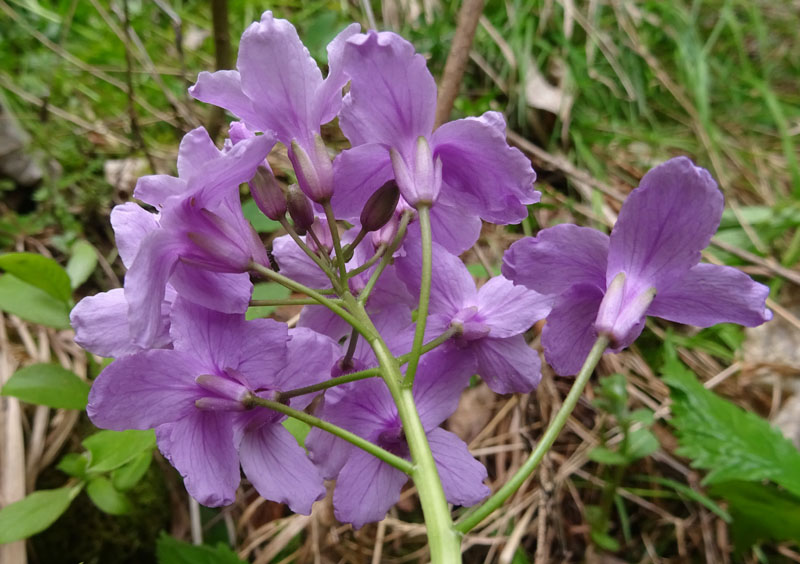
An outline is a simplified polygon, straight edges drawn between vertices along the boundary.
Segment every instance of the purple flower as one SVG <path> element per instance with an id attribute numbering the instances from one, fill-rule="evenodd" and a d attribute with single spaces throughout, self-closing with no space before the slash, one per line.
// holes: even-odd
<path id="1" fill-rule="evenodd" d="M 508 146 L 505 139 L 505 125 L 502 115 L 496 112 L 488 112 L 479 118 L 469 118 L 450 122 L 433 131 L 436 100 L 436 86 L 422 56 L 416 53 L 412 45 L 395 33 L 370 31 L 350 38 L 344 48 L 343 70 L 351 79 L 350 91 L 345 97 L 340 116 L 340 127 L 354 147 L 338 155 L 334 165 L 336 190 L 331 204 L 342 218 L 357 218 L 365 201 L 379 187 L 392 178 L 396 179 L 402 195 L 400 207 L 415 206 L 420 202 L 435 203 L 431 210 L 434 239 L 452 252 L 459 253 L 472 245 L 479 235 L 482 218 L 497 223 L 518 222 L 527 216 L 526 204 L 538 202 L 540 194 L 532 188 L 535 176 L 529 161 L 517 150 Z"/>
<path id="2" fill-rule="evenodd" d="M 309 198 L 318 202 L 330 198 L 334 186 L 330 158 L 319 136 L 320 125 L 332 121 L 341 107 L 342 89 L 347 80 L 341 67 L 341 54 L 345 41 L 360 30 L 359 24 L 352 24 L 343 30 L 328 46 L 329 74 L 324 80 L 318 67 L 299 38 L 296 30 L 287 20 L 275 19 L 268 10 L 262 15 L 261 20 L 250 25 L 242 36 L 237 63 L 238 71 L 201 72 L 197 82 L 190 90 L 190 94 L 199 100 L 225 108 L 241 119 L 252 129 L 264 132 L 274 132 L 279 140 L 287 146 L 300 186 Z"/>
<path id="3" fill-rule="evenodd" d="M 546 359 L 559 375 L 577 373 L 599 333 L 608 336 L 614 352 L 629 346 L 642 331 L 646 314 L 703 328 L 725 321 L 753 327 L 771 319 L 771 312 L 764 306 L 769 289 L 735 268 L 699 263 L 701 250 L 706 247 L 719 224 L 723 208 L 723 197 L 709 173 L 682 156 L 670 160 L 648 172 L 625 202 L 610 237 L 593 229 L 571 225 L 560 225 L 543 230 L 535 237 L 515 242 L 505 254 L 503 272 L 510 280 L 539 292 L 558 296 L 545 326 L 542 339 Z"/>
<path id="4" fill-rule="evenodd" d="M 489 494 L 489 488 L 482 483 L 487 476 L 486 469 L 472 457 L 463 441 L 440 426 L 456 409 L 460 395 L 474 369 L 474 360 L 468 355 L 437 349 L 422 357 L 415 381 L 413 395 L 437 465 L 448 502 L 460 505 L 473 505 Z M 390 507 L 395 504 L 408 477 L 397 469 L 339 439 L 312 428 L 306 443 L 313 460 L 320 466 L 325 477 L 337 479 L 333 500 L 336 518 L 359 528 L 366 523 L 383 519 Z M 320 416 L 369 440 L 398 456 L 409 459 L 409 452 L 396 406 L 384 382 L 378 379 L 370 379 L 331 389 L 326 393 Z"/>
<path id="5" fill-rule="evenodd" d="M 479 289 L 462 261 L 434 243 L 431 292 L 427 332 L 434 338 L 451 326 L 458 328 L 458 333 L 447 345 L 475 358 L 477 372 L 493 391 L 500 393 L 529 392 L 537 386 L 541 376 L 539 354 L 526 343 L 523 333 L 537 321 L 546 317 L 550 310 L 554 298 L 514 285 L 511 281 L 499 276 L 491 279 Z M 396 259 L 397 275 L 405 282 L 412 294 L 419 295 L 421 275 L 421 254 L 419 242 L 405 245 L 406 257 Z"/>
<path id="6" fill-rule="evenodd" d="M 266 136 L 258 136 L 240 141 L 227 152 L 219 152 L 204 129 L 198 128 L 186 135 L 181 143 L 178 158 L 178 178 L 165 175 L 145 176 L 137 184 L 134 196 L 162 210 L 153 227 L 138 241 L 135 252 L 120 250 L 131 258 L 125 281 L 125 298 L 129 305 L 130 330 L 136 346 L 153 347 L 162 323 L 161 309 L 167 286 L 171 285 L 182 297 L 205 307 L 228 313 L 243 313 L 247 309 L 252 287 L 246 271 L 250 260 L 268 265 L 265 250 L 242 213 L 238 191 L 239 184 L 250 180 L 273 144 L 273 140 Z M 129 214 L 119 222 L 122 230 L 141 230 L 142 219 Z"/>
<path id="7" fill-rule="evenodd" d="M 175 350 L 154 350 L 141 352 L 116 360 L 103 371 L 92 386 L 87 412 L 98 427 L 118 430 L 155 428 L 160 450 L 182 474 L 189 494 L 205 505 L 216 506 L 232 503 L 239 483 L 239 464 L 261 495 L 268 499 L 286 503 L 296 512 L 308 513 L 313 502 L 324 495 L 321 476 L 291 435 L 280 424 L 285 416 L 260 408 L 247 411 L 241 401 L 251 394 L 270 399 L 279 390 L 320 382 L 326 378 L 337 348 L 333 342 L 308 330 L 298 330 L 289 336 L 286 326 L 271 320 L 244 321 L 243 316 L 221 314 L 178 299 L 172 309 L 171 330 Z M 291 405 L 303 409 L 314 396 L 291 399 Z"/>

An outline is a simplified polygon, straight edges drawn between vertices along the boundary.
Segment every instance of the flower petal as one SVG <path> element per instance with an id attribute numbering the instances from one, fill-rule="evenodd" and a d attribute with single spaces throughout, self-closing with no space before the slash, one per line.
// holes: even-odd
<path id="1" fill-rule="evenodd" d="M 490 489 L 482 482 L 489 476 L 486 468 L 470 454 L 466 444 L 456 435 L 441 428 L 437 428 L 428 432 L 427 436 L 440 477 L 447 501 L 455 505 L 470 506 L 476 504 L 490 494 Z"/>
<path id="2" fill-rule="evenodd" d="M 436 428 L 457 409 L 462 390 L 469 384 L 469 380 L 476 370 L 476 361 L 473 355 L 450 345 L 444 345 L 427 353 L 420 359 L 419 368 L 414 381 L 413 394 L 421 420 L 426 431 Z"/>
<path id="3" fill-rule="evenodd" d="M 115 206 L 112 210 L 110 218 L 115 235 L 116 243 L 121 259 L 126 268 L 130 268 L 145 237 L 159 227 L 158 216 L 146 210 L 134 202 L 128 202 L 124 204 Z"/>
<path id="4" fill-rule="evenodd" d="M 465 214 L 462 207 L 449 201 L 443 194 L 430 209 L 431 218 L 432 240 L 445 248 L 449 252 L 455 255 L 460 255 L 474 245 L 479 238 L 482 226 L 482 222 L 479 216 L 474 214 Z M 409 227 L 409 235 L 419 237 L 419 222 L 414 222 Z"/>
<path id="5" fill-rule="evenodd" d="M 170 278 L 170 282 L 184 299 L 207 308 L 224 313 L 243 313 L 247 311 L 253 286 L 247 273 L 222 273 L 205 270 L 179 261 Z"/>
<path id="6" fill-rule="evenodd" d="M 436 85 L 423 56 L 416 53 L 413 45 L 398 35 L 391 32 L 378 32 L 370 30 L 367 34 L 361 34 L 351 37 L 345 47 L 343 59 L 344 72 L 351 77 L 350 91 L 345 97 L 340 115 L 340 127 L 353 146 L 369 143 L 381 143 L 389 147 L 394 147 L 408 159 L 412 155 L 418 136 L 428 136 L 433 129 L 436 100 Z"/>
<path id="7" fill-rule="evenodd" d="M 502 270 L 503 275 L 514 282 L 544 294 L 559 294 L 571 285 L 578 284 L 590 284 L 604 289 L 607 262 L 609 238 L 603 233 L 594 229 L 568 224 L 561 224 L 540 231 L 535 238 L 527 237 L 512 244 L 505 254 Z"/>
<path id="8" fill-rule="evenodd" d="M 139 178 L 134 189 L 134 197 L 148 204 L 158 207 L 163 206 L 168 198 L 186 193 L 189 189 L 186 179 L 179 178 L 168 175 L 161 174 L 143 176 Z"/>
<path id="9" fill-rule="evenodd" d="M 201 504 L 211 507 L 233 504 L 240 479 L 239 458 L 234 443 L 231 413 L 195 410 L 192 414 L 176 422 L 160 426 L 156 431 L 159 449 L 184 478 L 184 484 L 189 494 Z"/>
<path id="10" fill-rule="evenodd" d="M 346 43 L 349 38 L 360 32 L 360 26 L 357 22 L 349 25 L 337 35 L 327 46 L 328 62 L 328 75 L 315 93 L 315 117 L 314 121 L 318 124 L 324 124 L 334 119 L 341 108 L 342 96 L 342 89 L 349 78 L 344 72 L 342 60 Z"/>
<path id="11" fill-rule="evenodd" d="M 357 529 L 368 523 L 382 520 L 388 511 L 399 499 L 402 487 L 408 479 L 405 474 L 363 451 L 355 449 L 339 474 L 333 498 L 335 517 L 342 522 L 350 523 Z"/>
<path id="12" fill-rule="evenodd" d="M 269 129 L 263 118 L 255 109 L 252 101 L 243 91 L 239 72 L 234 70 L 221 70 L 213 73 L 205 72 L 199 73 L 197 81 L 189 90 L 189 94 L 200 101 L 224 108 L 251 126 L 262 130 Z"/>
<path id="13" fill-rule="evenodd" d="M 339 356 L 339 346 L 331 338 L 306 328 L 298 327 L 289 330 L 290 338 L 288 345 L 288 352 L 287 363 L 271 382 L 271 387 L 283 391 L 308 386 L 322 382 L 330 378 L 332 366 Z M 290 406 L 297 409 L 305 409 L 317 394 L 308 394 L 290 399 Z"/>
<path id="14" fill-rule="evenodd" d="M 516 286 L 509 280 L 501 276 L 496 276 L 485 283 L 478 291 L 478 312 L 483 322 L 491 328 L 490 336 L 496 338 L 505 338 L 525 332 L 536 322 L 545 318 L 550 311 L 555 296 L 544 295 L 520 286 Z"/>
<path id="15" fill-rule="evenodd" d="M 195 377 L 203 373 L 207 368 L 190 355 L 170 350 L 151 350 L 117 359 L 104 369 L 94 382 L 90 391 L 87 412 L 93 423 L 98 427 L 115 430 L 138 429 L 148 429 L 186 417 L 196 411 L 194 402 L 202 396 L 202 391 L 194 382 Z"/>
<path id="16" fill-rule="evenodd" d="M 337 217 L 347 219 L 357 219 L 369 197 L 386 182 L 394 177 L 391 163 L 389 150 L 381 144 L 371 143 L 357 146 L 341 152 L 335 159 L 333 164 L 335 188 L 331 202 Z"/>
<path id="17" fill-rule="evenodd" d="M 274 239 L 272 253 L 280 269 L 280 273 L 300 283 L 313 288 L 331 288 L 331 282 L 325 274 L 292 239 L 288 234 Z"/>
<path id="18" fill-rule="evenodd" d="M 765 307 L 765 301 L 769 293 L 769 287 L 754 281 L 746 274 L 732 267 L 707 264 L 699 264 L 690 269 L 688 273 L 663 292 L 659 292 L 646 313 L 672 321 L 702 327 L 707 327 L 719 323 L 734 323 L 751 327 L 756 326 L 772 318 L 772 312 Z"/>
<path id="19" fill-rule="evenodd" d="M 99 356 L 117 358 L 138 352 L 142 349 L 132 343 L 128 322 L 128 304 L 124 296 L 124 290 L 118 288 L 110 291 L 83 298 L 70 312 L 70 322 L 75 331 L 75 342 L 85 349 Z"/>
<path id="20" fill-rule="evenodd" d="M 476 357 L 478 364 L 477 372 L 490 388 L 497 393 L 528 393 L 537 387 L 541 377 L 541 365 L 538 352 L 530 347 L 526 342 L 523 335 L 518 335 L 502 339 L 489 337 L 471 342 L 469 347 Z"/>
<path id="21" fill-rule="evenodd" d="M 279 423 L 263 425 L 258 429 L 244 433 L 239 449 L 239 455 L 244 473 L 259 493 L 264 498 L 281 503 L 286 503 L 293 512 L 309 515 L 314 502 L 326 496 L 322 476 L 290 433 Z"/>
<path id="22" fill-rule="evenodd" d="M 539 201 L 541 194 L 532 187 L 536 177 L 529 160 L 517 149 L 509 146 L 505 137 L 505 125 L 502 115 L 497 112 L 489 112 L 478 118 L 468 118 L 445 123 L 434 132 L 431 138 L 434 158 L 440 158 L 442 163 L 442 177 L 446 191 L 450 191 L 451 201 L 457 199 L 472 213 L 494 223 L 517 223 L 529 215 L 525 204 L 531 204 Z"/>
<path id="23" fill-rule="evenodd" d="M 543 330 L 542 341 L 546 361 L 559 376 L 567 376 L 577 374 L 597 338 L 594 324 L 603 295 L 602 289 L 590 284 L 576 284 L 568 289 L 556 299 Z"/>
<path id="24" fill-rule="evenodd" d="M 624 203 L 610 238 L 606 280 L 609 285 L 618 273 L 625 272 L 626 279 L 624 304 L 629 301 L 629 296 L 635 296 L 650 287 L 664 290 L 700 261 L 700 250 L 706 247 L 719 224 L 723 208 L 723 196 L 710 174 L 683 156 L 670 160 L 650 170 L 642 179 L 639 187 L 630 194 Z"/>

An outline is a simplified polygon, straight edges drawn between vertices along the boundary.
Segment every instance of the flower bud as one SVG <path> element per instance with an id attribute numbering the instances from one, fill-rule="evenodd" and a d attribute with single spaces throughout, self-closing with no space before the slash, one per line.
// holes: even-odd
<path id="1" fill-rule="evenodd" d="M 360 215 L 360 221 L 362 229 L 367 232 L 375 231 L 386 225 L 393 216 L 399 201 L 399 190 L 396 180 L 390 180 L 373 193 L 367 201 Z"/>
<path id="2" fill-rule="evenodd" d="M 305 149 L 295 140 L 292 141 L 289 155 L 295 170 L 300 188 L 312 200 L 317 203 L 322 203 L 331 199 L 333 188 L 333 166 L 325 145 L 319 134 L 314 134 L 314 145 L 310 148 L 311 154 L 307 153 Z"/>
<path id="3" fill-rule="evenodd" d="M 260 165 L 257 169 L 254 177 L 249 183 L 251 194 L 258 208 L 269 218 L 276 221 L 284 217 L 287 211 L 286 196 L 272 173 L 267 166 Z"/>
<path id="4" fill-rule="evenodd" d="M 288 189 L 287 198 L 287 206 L 288 212 L 294 223 L 295 231 L 300 235 L 304 235 L 312 225 L 315 219 L 311 203 L 302 192 L 297 185 L 290 185 Z"/>
<path id="5" fill-rule="evenodd" d="M 415 208 L 421 205 L 430 205 L 437 199 L 442 183 L 442 164 L 439 158 L 434 159 L 430 146 L 426 138 L 421 135 L 417 140 L 411 168 L 404 158 L 396 149 L 392 148 L 390 154 L 393 169 L 400 191 L 407 202 Z"/>
<path id="6" fill-rule="evenodd" d="M 382 227 L 371 234 L 372 244 L 376 249 L 382 245 L 387 246 L 391 245 L 399 230 L 399 219 L 397 214 L 393 214 L 389 221 Z"/>
<path id="7" fill-rule="evenodd" d="M 306 237 L 306 245 L 314 252 L 319 252 L 320 249 L 316 241 L 319 241 L 322 246 L 322 253 L 328 256 L 333 248 L 333 243 L 332 234 L 327 221 L 323 218 L 316 218 L 309 229 L 316 237 Z"/>

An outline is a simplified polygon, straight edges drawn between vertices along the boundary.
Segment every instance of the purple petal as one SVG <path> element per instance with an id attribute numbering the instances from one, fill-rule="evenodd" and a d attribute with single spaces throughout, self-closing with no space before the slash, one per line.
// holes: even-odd
<path id="1" fill-rule="evenodd" d="M 84 298 L 73 308 L 70 314 L 70 322 L 75 331 L 75 342 L 85 349 L 100 356 L 117 358 L 138 352 L 142 349 L 132 343 L 128 323 L 128 304 L 124 297 L 124 290 L 120 289 L 113 290 Z"/>
<path id="2" fill-rule="evenodd" d="M 357 529 L 368 523 L 382 520 L 388 511 L 399 499 L 402 487 L 408 479 L 405 474 L 363 451 L 356 448 L 339 474 L 333 498 L 335 517 L 342 522 L 350 523 Z"/>
<path id="3" fill-rule="evenodd" d="M 93 423 L 98 427 L 115 430 L 138 429 L 148 429 L 186 417 L 197 411 L 194 404 L 195 400 L 202 396 L 202 391 L 194 382 L 194 378 L 208 369 L 191 355 L 169 350 L 151 350 L 117 359 L 103 370 L 94 382 L 90 391 L 87 412 Z"/>
<path id="4" fill-rule="evenodd" d="M 458 406 L 461 393 L 468 384 L 471 376 L 476 372 L 476 362 L 474 356 L 465 351 L 449 345 L 444 345 L 424 355 L 420 360 L 419 367 L 414 383 L 413 393 L 417 408 L 424 427 L 428 431 L 437 427 L 454 412 Z"/>
<path id="5" fill-rule="evenodd" d="M 437 467 L 447 501 L 455 505 L 470 506 L 476 504 L 490 494 L 490 490 L 483 482 L 488 476 L 486 468 L 470 454 L 466 444 L 457 435 L 440 428 L 428 432 L 427 436 Z"/>
<path id="6" fill-rule="evenodd" d="M 664 291 L 659 292 L 646 314 L 663 318 L 668 320 L 700 327 L 707 327 L 719 323 L 735 323 L 749 327 L 756 326 L 772 318 L 771 311 L 765 308 L 765 301 L 769 293 L 768 287 L 754 281 L 746 274 L 732 267 L 707 264 L 698 264 L 690 269 L 688 273 Z"/>
<path id="7" fill-rule="evenodd" d="M 341 386 L 336 389 L 341 393 L 336 396 L 339 400 L 334 402 L 326 401 L 325 410 L 325 419 L 344 428 L 368 440 L 375 441 L 383 431 L 397 420 L 397 408 L 384 382 L 376 377 Z"/>
<path id="8" fill-rule="evenodd" d="M 321 475 L 289 432 L 280 423 L 263 425 L 256 430 L 245 433 L 239 447 L 242 469 L 260 495 L 267 499 L 281 503 L 286 503 L 293 512 L 309 515 L 314 502 L 326 496 Z"/>
<path id="9" fill-rule="evenodd" d="M 323 84 L 321 72 L 300 39 L 294 26 L 286 20 L 274 18 L 271 12 L 267 11 L 262 16 L 260 22 L 255 22 L 248 27 L 241 38 L 237 67 L 240 73 L 243 92 L 257 105 L 260 121 L 256 124 L 262 131 L 269 130 L 275 131 L 282 142 L 288 145 L 296 138 L 306 147 L 310 132 L 318 130 L 320 123 L 315 123 L 316 105 L 315 94 Z"/>
<path id="10" fill-rule="evenodd" d="M 194 410 L 192 414 L 174 423 L 163 425 L 156 430 L 159 449 L 184 478 L 184 484 L 189 494 L 201 504 L 211 507 L 233 504 L 240 479 L 239 460 L 233 438 L 232 419 L 230 413 Z"/>
<path id="11" fill-rule="evenodd" d="M 723 207 L 723 197 L 707 170 L 695 166 L 688 158 L 678 156 L 650 170 L 642 179 L 639 187 L 630 194 L 623 205 L 610 239 L 606 280 L 608 285 L 620 271 L 626 274 L 625 296 L 634 296 L 650 287 L 667 288 L 700 261 L 700 250 L 706 247 L 719 224 Z"/>
<path id="12" fill-rule="evenodd" d="M 148 204 L 158 207 L 162 207 L 168 198 L 186 193 L 189 189 L 186 179 L 177 178 L 169 175 L 158 174 L 144 176 L 139 178 L 134 189 L 134 197 Z"/>
<path id="13" fill-rule="evenodd" d="M 232 70 L 222 70 L 213 73 L 201 72 L 198 76 L 196 84 L 189 88 L 190 95 L 199 100 L 225 109 L 252 126 L 262 129 L 266 127 L 263 118 L 255 109 L 252 101 L 243 91 L 239 72 Z"/>
<path id="14" fill-rule="evenodd" d="M 313 288 L 330 288 L 331 282 L 325 274 L 292 239 L 288 234 L 274 239 L 273 244 L 273 255 L 280 268 L 280 273 L 300 283 Z"/>
<path id="15" fill-rule="evenodd" d="M 432 135 L 431 142 L 435 158 L 440 158 L 442 162 L 442 177 L 452 200 L 460 201 L 472 213 L 494 223 L 517 223 L 529 215 L 525 204 L 531 204 L 539 201 L 541 194 L 532 187 L 536 177 L 529 160 L 518 149 L 510 147 L 506 142 L 503 116 L 496 112 L 487 112 L 484 116 L 453 121 L 440 126 Z"/>
<path id="16" fill-rule="evenodd" d="M 297 326 L 307 328 L 338 341 L 351 333 L 351 326 L 345 321 L 326 307 L 321 305 L 305 305 L 301 311 Z"/>
<path id="17" fill-rule="evenodd" d="M 543 329 L 542 340 L 546 361 L 560 377 L 573 375 L 578 372 L 597 338 L 594 324 L 604 293 L 596 286 L 588 284 L 578 284 L 571 287 L 558 297 Z"/>
<path id="18" fill-rule="evenodd" d="M 331 203 L 337 217 L 347 219 L 355 219 L 359 217 L 363 207 L 369 197 L 380 187 L 394 176 L 391 163 L 389 150 L 381 144 L 364 144 L 341 152 L 334 161 L 334 182 L 335 188 Z"/>
<path id="19" fill-rule="evenodd" d="M 541 365 L 538 353 L 527 344 L 522 334 L 502 339 L 489 337 L 471 342 L 469 347 L 475 355 L 478 363 L 477 372 L 490 388 L 497 393 L 528 393 L 537 387 L 541 377 Z"/>
<path id="20" fill-rule="evenodd" d="M 224 313 L 245 313 L 248 308 L 253 286 L 247 273 L 222 273 L 205 270 L 186 263 L 178 262 L 170 278 L 170 282 L 175 288 L 182 298 L 207 308 Z"/>
<path id="21" fill-rule="evenodd" d="M 332 366 L 339 356 L 339 346 L 331 338 L 306 328 L 299 327 L 290 330 L 290 340 L 288 344 L 288 356 L 287 363 L 276 377 L 271 380 L 271 387 L 283 391 L 308 386 L 322 382 L 330 378 Z M 308 394 L 290 400 L 290 405 L 296 409 L 304 409 L 314 398 L 316 394 Z"/>
<path id="22" fill-rule="evenodd" d="M 180 143 L 177 162 L 177 167 L 179 178 L 189 178 L 199 169 L 221 156 L 221 152 L 219 151 L 205 128 L 201 126 L 187 133 L 182 139 Z"/>
<path id="23" fill-rule="evenodd" d="M 449 201 L 443 195 L 430 210 L 433 241 L 442 246 L 449 252 L 455 255 L 460 255 L 473 246 L 480 236 L 482 225 L 480 217 L 474 214 L 465 214 L 463 208 Z M 419 241 L 419 222 L 414 222 L 409 227 L 409 238 L 416 237 Z"/>
<path id="24" fill-rule="evenodd" d="M 429 135 L 433 128 L 436 102 L 436 86 L 423 57 L 415 52 L 413 45 L 395 33 L 370 31 L 350 38 L 345 48 L 343 60 L 344 72 L 351 77 L 350 91 L 345 97 L 340 115 L 340 127 L 353 146 L 369 143 L 381 143 L 389 147 L 395 147 L 406 159 L 411 156 L 418 137 Z"/>
<path id="25" fill-rule="evenodd" d="M 544 295 L 514 284 L 502 276 L 498 276 L 491 279 L 478 290 L 478 312 L 483 322 L 490 327 L 492 337 L 499 338 L 509 337 L 526 331 L 536 322 L 545 318 L 550 311 L 555 296 Z"/>
<path id="26" fill-rule="evenodd" d="M 566 288 L 575 284 L 591 284 L 604 289 L 608 252 L 609 238 L 601 232 L 590 228 L 567 224 L 562 224 L 540 231 L 535 238 L 525 238 L 513 243 L 504 255 L 503 275 L 517 284 L 523 285 L 542 294 L 560 294 Z"/>
<path id="27" fill-rule="evenodd" d="M 342 89 L 348 80 L 348 78 L 343 69 L 343 56 L 346 43 L 349 38 L 360 32 L 360 24 L 354 23 L 349 25 L 336 36 L 327 46 L 328 62 L 328 75 L 320 86 L 315 94 L 316 101 L 314 122 L 318 124 L 324 124 L 334 119 L 341 108 L 342 96 Z"/>
<path id="28" fill-rule="evenodd" d="M 321 429 L 314 427 L 310 431 L 306 438 L 305 444 L 310 458 L 319 469 L 324 479 L 335 479 L 351 455 L 357 448 L 345 441 Z M 326 420 L 329 418 L 325 415 L 325 404 L 316 415 Z"/>
<path id="29" fill-rule="evenodd" d="M 130 268 L 145 237 L 159 227 L 158 216 L 146 210 L 137 204 L 130 202 L 113 207 L 110 218 L 115 235 L 116 244 L 122 261 L 126 268 Z"/>

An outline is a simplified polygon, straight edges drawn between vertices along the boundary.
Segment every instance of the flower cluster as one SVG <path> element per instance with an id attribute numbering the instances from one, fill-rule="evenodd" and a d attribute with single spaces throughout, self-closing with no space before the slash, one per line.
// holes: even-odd
<path id="1" fill-rule="evenodd" d="M 442 428 L 472 376 L 478 374 L 496 393 L 531 392 L 541 376 L 539 355 L 526 341 L 525 332 L 544 318 L 544 358 L 562 376 L 576 373 L 599 334 L 608 337 L 613 352 L 628 346 L 641 333 L 646 314 L 701 326 L 724 321 L 756 326 L 771 316 L 764 306 L 767 290 L 736 269 L 697 263 L 720 219 L 723 198 L 708 173 L 681 157 L 653 169 L 626 201 L 612 234 L 562 224 L 515 243 L 506 254 L 502 273 L 478 288 L 458 255 L 477 242 L 483 220 L 503 224 L 519 222 L 539 198 L 529 160 L 506 143 L 504 118 L 496 111 L 434 127 L 436 86 L 422 56 L 398 34 L 346 28 L 328 46 L 328 75 L 324 78 L 290 23 L 267 12 L 243 33 L 236 70 L 202 73 L 189 92 L 199 100 L 225 108 L 237 117 L 221 151 L 201 127 L 187 134 L 179 146 L 177 177 L 157 175 L 140 178 L 134 194 L 155 213 L 131 202 L 114 208 L 111 219 L 126 274 L 124 288 L 84 299 L 72 312 L 77 342 L 91 352 L 115 359 L 93 383 L 88 411 L 93 423 L 108 429 L 155 429 L 159 448 L 183 476 L 189 494 L 210 507 L 233 502 L 241 468 L 260 495 L 305 514 L 324 494 L 323 479 L 337 480 L 333 498 L 337 518 L 357 527 L 384 517 L 409 477 L 386 460 L 412 458 L 393 369 L 409 392 L 449 503 L 471 506 L 487 496 L 486 471 L 457 436 Z M 312 297 L 294 329 L 270 319 L 246 320 L 254 275 L 265 276 Z M 282 224 L 288 233 L 272 242 L 277 274 L 261 241 L 243 215 L 239 187 L 246 182 L 261 212 Z M 269 405 L 303 411 L 313 404 L 315 416 L 343 431 L 337 435 L 314 427 L 302 448 L 281 424 L 286 416 Z M 282 187 L 265 159 L 277 143 L 285 145 L 298 185 Z M 351 147 L 333 156 L 321 137 L 320 126 L 336 118 Z M 390 453 L 381 459 L 346 441 L 349 432 Z"/>

